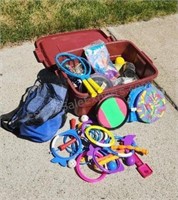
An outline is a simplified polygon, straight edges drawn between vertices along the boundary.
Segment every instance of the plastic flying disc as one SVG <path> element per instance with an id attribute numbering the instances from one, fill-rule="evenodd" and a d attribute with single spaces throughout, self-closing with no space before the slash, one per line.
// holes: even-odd
<path id="1" fill-rule="evenodd" d="M 165 103 L 166 101 L 164 96 L 162 92 L 160 91 L 155 87 L 152 87 L 148 88 L 141 93 L 137 99 L 136 105 L 137 109 L 137 113 L 140 119 L 144 122 L 148 123 L 152 123 L 156 121 L 160 118 L 162 117 L 165 112 L 166 108 Z"/>
<path id="2" fill-rule="evenodd" d="M 110 95 L 101 100 L 98 104 L 97 109 L 97 119 L 100 125 L 108 129 L 115 129 L 121 126 L 127 121 L 128 113 L 128 107 L 127 102 L 123 99 L 117 96 L 112 96 Z"/>

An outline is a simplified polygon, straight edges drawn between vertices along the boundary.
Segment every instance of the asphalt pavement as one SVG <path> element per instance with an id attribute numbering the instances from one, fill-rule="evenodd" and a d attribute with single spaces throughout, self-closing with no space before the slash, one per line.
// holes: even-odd
<path id="1" fill-rule="evenodd" d="M 178 146 L 178 113 L 175 108 L 178 103 L 178 35 L 177 24 L 178 14 L 161 18 L 157 18 L 149 21 L 138 22 L 114 27 L 107 27 L 106 31 L 110 34 L 114 35 L 117 39 L 127 39 L 133 42 L 153 61 L 159 72 L 158 77 L 154 80 L 167 94 L 166 112 L 162 118 L 154 123 L 150 124 L 146 124 L 137 122 L 132 123 L 128 123 L 113 132 L 122 136 L 129 134 L 136 134 L 137 145 L 147 148 L 150 153 L 141 159 L 152 168 L 153 174 L 145 179 L 140 176 L 134 166 L 125 168 L 123 172 L 110 175 L 100 182 L 95 184 L 90 184 L 83 181 L 78 177 L 73 169 L 65 168 L 50 162 L 53 157 L 49 152 L 49 148 L 50 142 L 40 143 L 36 143 L 21 139 L 6 131 L 1 128 L 0 131 L 0 199 L 7 200 L 29 200 L 33 199 L 40 200 L 52 200 L 56 199 L 65 200 L 73 199 L 88 200 L 96 199 L 115 200 L 142 200 L 174 200 L 178 199 L 178 163 L 178 158 L 177 154 Z M 36 79 L 39 72 L 44 68 L 43 64 L 38 63 L 33 53 L 34 49 L 34 41 L 30 42 L 26 42 L 18 46 L 9 46 L 0 50 L 0 78 L 1 84 L 0 91 L 1 95 L 0 108 L 0 115 L 9 112 L 16 108 L 20 99 L 26 88 L 32 85 Z M 74 116 L 68 112 L 68 117 L 64 127 L 58 133 L 69 129 L 69 120 Z"/>

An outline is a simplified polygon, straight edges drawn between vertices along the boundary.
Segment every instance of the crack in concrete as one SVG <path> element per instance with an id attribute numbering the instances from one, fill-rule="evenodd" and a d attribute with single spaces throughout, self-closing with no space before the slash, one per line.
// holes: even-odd
<path id="1" fill-rule="evenodd" d="M 176 104 L 169 95 L 164 89 L 165 88 L 163 88 L 155 81 L 153 81 L 157 88 L 163 93 L 166 98 L 174 108 L 178 111 L 178 105 L 176 105 Z"/>

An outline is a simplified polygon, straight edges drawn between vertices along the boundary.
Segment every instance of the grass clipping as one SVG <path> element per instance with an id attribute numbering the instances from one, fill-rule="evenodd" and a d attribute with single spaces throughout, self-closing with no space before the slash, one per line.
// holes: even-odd
<path id="1" fill-rule="evenodd" d="M 31 0 L 1 0 L 0 8 L 1 12 L 0 20 L 1 30 L 1 47 L 6 44 L 28 40 L 44 35 L 60 32 L 76 30 L 88 28 L 97 28 L 104 27 L 108 25 L 117 25 L 140 20 L 148 20 L 154 17 L 162 16 L 176 13 L 177 4 L 177 0 L 163 1 L 157 1 L 149 0 L 151 1 L 135 0 L 87 0 Z"/>

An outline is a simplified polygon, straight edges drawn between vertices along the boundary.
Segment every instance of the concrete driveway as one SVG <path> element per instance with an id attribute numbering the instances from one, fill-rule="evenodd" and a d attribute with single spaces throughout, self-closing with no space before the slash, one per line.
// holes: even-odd
<path id="1" fill-rule="evenodd" d="M 90 200 L 94 199 L 117 200 L 121 199 L 124 200 L 178 200 L 178 172 L 177 168 L 178 164 L 178 158 L 177 154 L 178 146 L 178 112 L 167 99 L 167 109 L 164 117 L 152 124 L 148 124 L 136 123 L 126 124 L 113 132 L 119 135 L 136 134 L 136 140 L 139 146 L 149 149 L 149 154 L 142 157 L 143 161 L 149 164 L 153 170 L 153 174 L 149 177 L 145 179 L 140 176 L 134 167 L 125 167 L 124 172 L 109 175 L 102 181 L 96 184 L 90 184 L 83 181 L 77 176 L 73 169 L 64 168 L 50 162 L 53 157 L 49 152 L 49 146 L 50 142 L 40 144 L 31 142 L 17 138 L 12 134 L 0 128 L 0 199 L 7 200 L 29 200 L 33 199 L 40 200 L 52 200 L 56 199 L 63 200 Z M 158 77 L 155 81 L 164 89 L 174 103 L 178 105 L 178 100 L 177 96 L 178 90 L 178 78 L 177 74 L 178 68 L 178 50 L 177 46 L 178 42 L 178 31 L 176 28 L 178 14 L 145 22 L 140 22 L 114 27 L 107 28 L 113 35 L 119 39 L 128 39 L 132 41 L 152 59 L 159 71 Z M 45 67 L 37 62 L 33 54 L 34 46 L 34 42 L 27 42 L 19 46 L 7 47 L 0 50 L 0 74 L 1 88 L 0 115 L 9 112 L 17 106 L 21 96 L 24 92 L 26 88 L 32 85 L 36 79 L 39 72 Z M 68 114 L 68 119 L 65 125 L 59 132 L 69 129 L 69 125 L 68 120 L 75 116 Z"/>

